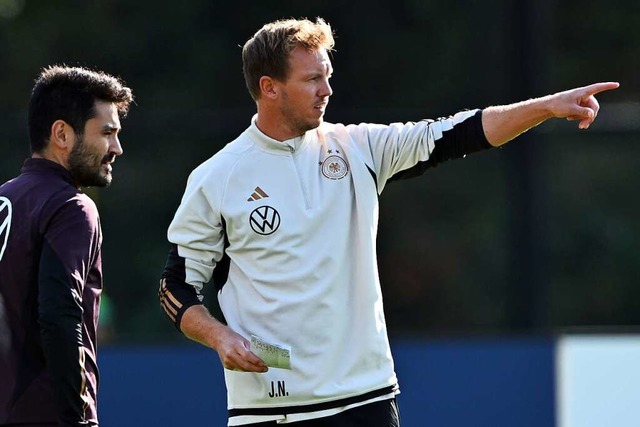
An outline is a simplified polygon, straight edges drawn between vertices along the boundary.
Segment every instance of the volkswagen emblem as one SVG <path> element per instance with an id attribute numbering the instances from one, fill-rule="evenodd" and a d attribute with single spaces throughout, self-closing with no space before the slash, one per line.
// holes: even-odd
<path id="1" fill-rule="evenodd" d="M 261 206 L 253 210 L 250 215 L 250 225 L 254 232 L 263 235 L 269 235 L 275 232 L 279 228 L 280 222 L 280 215 L 274 208 L 264 205 L 266 206 Z"/>

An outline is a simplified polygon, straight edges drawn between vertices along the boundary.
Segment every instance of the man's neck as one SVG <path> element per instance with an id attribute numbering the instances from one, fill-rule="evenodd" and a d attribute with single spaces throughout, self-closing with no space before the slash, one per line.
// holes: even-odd
<path id="1" fill-rule="evenodd" d="M 40 152 L 33 153 L 31 157 L 34 158 L 39 158 L 48 160 L 58 164 L 62 166 L 66 169 L 69 169 L 68 164 L 67 158 L 59 153 L 52 152 L 54 151 L 49 149 L 45 149 Z"/>

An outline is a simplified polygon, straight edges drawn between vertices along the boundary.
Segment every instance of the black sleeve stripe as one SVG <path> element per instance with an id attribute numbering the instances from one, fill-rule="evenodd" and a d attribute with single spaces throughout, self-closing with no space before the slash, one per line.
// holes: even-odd
<path id="1" fill-rule="evenodd" d="M 376 190 L 377 192 L 378 186 L 377 181 L 377 177 L 374 171 L 367 165 L 366 164 L 367 169 L 369 172 L 373 180 Z"/>
<path id="2" fill-rule="evenodd" d="M 391 181 L 416 177 L 421 175 L 428 169 L 446 161 L 463 157 L 468 154 L 488 149 L 492 147 L 487 140 L 484 131 L 482 124 L 482 110 L 479 110 L 476 114 L 453 126 L 453 129 L 443 132 L 442 138 L 436 140 L 434 149 L 427 160 L 419 163 L 412 167 L 403 171 L 397 173 L 388 180 Z"/>
<path id="3" fill-rule="evenodd" d="M 172 244 L 170 248 L 164 270 L 162 274 L 162 278 L 167 278 L 171 281 L 186 282 L 186 274 L 185 259 L 179 255 L 177 245 Z"/>
<path id="4" fill-rule="evenodd" d="M 178 254 L 177 245 L 172 245 L 168 255 L 167 261 L 162 276 L 158 293 L 160 304 L 165 313 L 175 326 L 180 332 L 180 324 L 183 315 L 186 310 L 193 305 L 202 304 L 197 291 L 194 287 L 186 282 L 185 259 Z"/>
<path id="5" fill-rule="evenodd" d="M 226 252 L 226 249 L 229 245 L 229 243 L 226 231 L 226 222 L 223 216 L 222 218 L 222 226 L 224 230 L 224 247 L 225 251 L 221 259 L 217 263 L 213 272 L 212 278 L 212 282 L 216 290 L 220 291 L 225 284 L 228 278 L 229 271 L 230 265 L 230 259 Z"/>

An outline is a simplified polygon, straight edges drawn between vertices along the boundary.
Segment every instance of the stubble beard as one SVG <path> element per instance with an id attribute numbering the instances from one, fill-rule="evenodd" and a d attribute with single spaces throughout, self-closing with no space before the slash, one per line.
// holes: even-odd
<path id="1" fill-rule="evenodd" d="M 281 108 L 281 113 L 285 120 L 287 126 L 294 134 L 298 136 L 303 134 L 310 130 L 318 128 L 323 120 L 323 116 L 316 120 L 306 120 L 300 115 L 297 109 L 293 108 L 288 101 L 288 97 L 285 92 L 284 97 L 284 104 Z"/>

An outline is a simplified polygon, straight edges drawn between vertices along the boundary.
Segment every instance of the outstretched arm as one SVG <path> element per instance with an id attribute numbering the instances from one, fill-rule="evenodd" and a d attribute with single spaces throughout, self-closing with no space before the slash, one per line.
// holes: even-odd
<path id="1" fill-rule="evenodd" d="M 482 121 L 485 135 L 490 144 L 494 146 L 499 146 L 511 140 L 522 133 L 550 118 L 565 118 L 569 120 L 579 120 L 579 129 L 587 129 L 595 119 L 598 113 L 599 105 L 595 95 L 601 92 L 618 88 L 619 84 L 615 82 L 606 82 L 573 89 L 509 105 L 489 107 L 483 110 Z"/>

